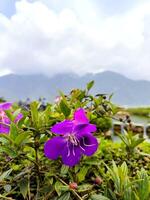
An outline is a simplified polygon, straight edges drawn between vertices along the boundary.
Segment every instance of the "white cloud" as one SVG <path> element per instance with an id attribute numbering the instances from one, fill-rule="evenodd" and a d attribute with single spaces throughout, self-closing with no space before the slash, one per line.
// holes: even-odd
<path id="1" fill-rule="evenodd" d="M 87 11 L 84 4 L 80 5 L 78 0 L 74 6 L 74 9 L 69 7 L 63 8 L 58 12 L 48 6 L 42 2 L 38 1 L 30 3 L 25 0 L 23 0 L 16 3 L 16 12 L 10 19 L 1 14 L 0 19 L 0 72 L 9 71 L 16 73 L 22 73 L 26 74 L 31 73 L 43 73 L 50 76 L 56 73 L 67 72 L 74 72 L 79 74 L 83 74 L 89 72 L 97 72 L 103 70 L 113 70 L 124 74 L 134 78 L 141 78 L 150 79 L 150 70 L 149 66 L 150 60 L 150 30 L 149 26 L 150 18 L 150 2 L 145 2 L 142 4 L 138 4 L 128 11 L 122 14 L 118 15 L 105 16 L 104 13 L 99 13 L 94 5 L 92 6 L 90 1 L 86 0 L 88 7 Z"/>

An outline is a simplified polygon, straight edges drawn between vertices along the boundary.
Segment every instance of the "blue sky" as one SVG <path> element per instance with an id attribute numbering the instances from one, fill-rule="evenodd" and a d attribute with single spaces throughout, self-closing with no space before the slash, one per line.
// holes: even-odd
<path id="1" fill-rule="evenodd" d="M 13 0 L 0 0 L 0 12 L 7 16 L 8 17 L 12 16 L 15 12 L 15 2 L 17 1 Z"/>
<path id="2" fill-rule="evenodd" d="M 150 69 L 149 65 L 150 61 L 150 12 L 150 0 L 62 0 L 0 0 L 0 76 L 7 73 L 30 74 L 42 73 L 50 76 L 57 73 L 70 72 L 81 74 L 89 73 L 90 72 L 95 73 L 107 70 L 116 71 L 134 79 L 145 79 L 150 80 Z"/>
<path id="3" fill-rule="evenodd" d="M 134 4 L 138 4 L 145 0 L 121 0 L 123 1 L 117 0 L 91 0 L 92 4 L 96 5 L 96 7 L 98 7 L 106 13 L 104 14 L 110 15 L 114 15 L 119 14 L 123 12 L 125 12 L 130 9 L 133 8 Z M 74 4 L 72 0 L 41 0 L 41 2 L 42 2 L 51 8 L 57 11 L 59 11 L 64 8 L 67 7 L 74 9 L 73 8 Z M 0 3 L 0 12 L 9 17 L 16 13 L 15 4 L 16 2 L 22 0 L 1 0 Z M 28 0 L 28 2 L 34 2 L 38 0 L 36 0 Z M 86 8 L 86 3 L 85 6 Z"/>

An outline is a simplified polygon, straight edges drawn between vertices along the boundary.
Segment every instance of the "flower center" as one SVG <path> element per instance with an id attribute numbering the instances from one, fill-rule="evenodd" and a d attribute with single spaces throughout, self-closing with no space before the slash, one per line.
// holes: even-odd
<path id="1" fill-rule="evenodd" d="M 68 150 L 67 156 L 68 158 L 71 154 L 72 153 L 74 157 L 76 153 L 75 152 L 75 147 L 78 148 L 79 148 L 83 151 L 85 151 L 85 147 L 90 147 L 96 145 L 94 144 L 87 144 L 87 142 L 84 137 L 81 137 L 80 140 L 78 139 L 74 133 L 70 133 L 64 136 L 66 138 L 67 142 L 67 152 Z M 71 146 L 70 144 L 71 142 Z"/>
<path id="2" fill-rule="evenodd" d="M 79 143 L 79 141 L 74 134 L 69 134 L 67 137 L 68 141 L 72 143 L 73 145 L 77 146 Z"/>

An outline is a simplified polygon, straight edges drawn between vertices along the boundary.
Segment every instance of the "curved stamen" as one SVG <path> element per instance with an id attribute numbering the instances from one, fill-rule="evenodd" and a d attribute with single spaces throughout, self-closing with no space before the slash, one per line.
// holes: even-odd
<path id="1" fill-rule="evenodd" d="M 77 147 L 78 143 L 77 138 L 73 137 L 72 140 L 73 138 L 73 145 L 74 143 Z"/>
<path id="2" fill-rule="evenodd" d="M 73 156 L 75 156 L 75 152 L 74 145 L 73 143 Z"/>
<path id="3" fill-rule="evenodd" d="M 68 152 L 67 157 L 71 156 L 70 155 L 69 142 L 67 140 L 67 148 Z"/>
<path id="4" fill-rule="evenodd" d="M 79 148 L 84 151 L 86 150 L 81 146 L 81 145 L 79 140 L 77 139 L 78 140 Z"/>
<path id="5" fill-rule="evenodd" d="M 85 141 L 84 136 L 83 139 L 82 137 L 84 146 L 90 147 L 91 146 L 95 146 L 97 144 L 86 144 Z"/>
<path id="6" fill-rule="evenodd" d="M 85 150 L 80 144 L 79 146 L 84 152 Z"/>

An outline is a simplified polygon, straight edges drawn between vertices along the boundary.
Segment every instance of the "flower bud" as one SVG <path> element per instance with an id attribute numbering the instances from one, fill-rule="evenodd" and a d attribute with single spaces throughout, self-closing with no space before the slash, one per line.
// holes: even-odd
<path id="1" fill-rule="evenodd" d="M 72 189 L 77 189 L 78 186 L 76 182 L 72 182 L 70 183 L 69 184 L 69 188 Z"/>
<path id="2" fill-rule="evenodd" d="M 103 181 L 101 177 L 96 177 L 94 181 L 96 183 L 94 184 L 101 185 Z"/>

